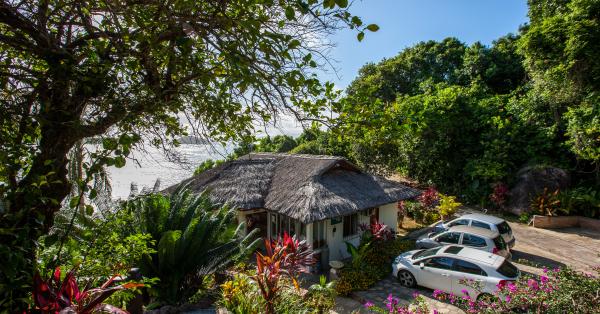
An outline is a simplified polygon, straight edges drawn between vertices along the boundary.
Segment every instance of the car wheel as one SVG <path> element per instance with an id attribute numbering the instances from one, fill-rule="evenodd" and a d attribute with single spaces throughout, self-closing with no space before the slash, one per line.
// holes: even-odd
<path id="1" fill-rule="evenodd" d="M 409 271 L 405 270 L 400 270 L 402 271 L 399 271 L 397 276 L 398 280 L 402 286 L 411 288 L 416 286 L 416 282 L 415 278 Z"/>

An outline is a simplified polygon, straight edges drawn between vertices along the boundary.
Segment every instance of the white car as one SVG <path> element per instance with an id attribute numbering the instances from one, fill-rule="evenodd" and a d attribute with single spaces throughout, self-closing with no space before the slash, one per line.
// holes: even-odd
<path id="1" fill-rule="evenodd" d="M 450 227 L 462 225 L 483 228 L 498 232 L 503 238 L 509 248 L 513 248 L 515 244 L 515 240 L 511 228 L 505 220 L 494 216 L 476 213 L 474 214 L 468 214 L 452 220 L 440 222 L 433 227 L 433 232 L 438 232 L 444 230 L 448 230 Z"/>
<path id="2" fill-rule="evenodd" d="M 416 241 L 416 247 L 420 249 L 425 249 L 439 246 L 456 244 L 470 247 L 502 256 L 508 259 L 511 259 L 511 254 L 502 236 L 496 231 L 477 227 L 463 226 L 462 225 L 452 227 L 446 231 L 435 233 L 431 233 L 421 238 Z"/>
<path id="3" fill-rule="evenodd" d="M 403 253 L 396 258 L 393 263 L 393 275 L 398 278 L 401 285 L 411 287 L 418 285 L 432 289 L 437 289 L 460 296 L 464 295 L 461 290 L 467 290 L 472 298 L 476 299 L 484 295 L 493 295 L 498 289 L 497 285 L 515 281 L 520 275 L 520 271 L 506 259 L 498 255 L 467 247 L 454 245 L 448 245 L 424 250 L 415 250 Z M 462 279 L 473 280 L 480 288 L 481 292 L 468 285 L 461 283 Z"/>

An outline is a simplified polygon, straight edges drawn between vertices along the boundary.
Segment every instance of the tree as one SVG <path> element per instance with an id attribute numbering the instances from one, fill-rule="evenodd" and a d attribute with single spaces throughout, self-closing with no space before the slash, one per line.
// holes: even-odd
<path id="1" fill-rule="evenodd" d="M 0 197 L 8 202 L 8 208 L 0 214 L 0 254 L 5 258 L 0 276 L 2 307 L 12 312 L 24 309 L 32 280 L 36 242 L 53 225 L 53 218 L 74 184 L 92 199 L 95 192 L 86 184 L 103 165 L 122 167 L 133 148 L 144 136 L 158 146 L 188 132 L 178 120 L 187 117 L 192 130 L 213 139 L 222 141 L 239 139 L 249 135 L 253 128 L 253 120 L 267 121 L 283 113 L 290 113 L 299 118 L 317 118 L 327 102 L 322 96 L 331 93 L 332 85 L 321 86 L 311 69 L 322 63 L 328 43 L 315 40 L 344 25 L 357 30 L 363 37 L 366 30 L 377 30 L 373 25 L 363 25 L 361 19 L 350 14 L 345 0 L 318 0 L 283 1 L 261 0 L 175 1 L 171 2 L 123 0 L 79 1 L 60 0 L 40 1 L 21 1 L 3 0 L 0 4 L 0 83 L 3 87 L 0 109 L 0 177 L 2 181 Z M 81 139 L 101 136 L 101 147 L 87 151 L 83 179 L 74 183 L 67 179 L 68 153 Z M 77 208 L 83 200 L 80 196 L 68 204 Z"/>
<path id="2" fill-rule="evenodd" d="M 593 122 L 593 108 L 598 106 L 598 95 L 600 91 L 600 59 L 597 54 L 600 49 L 600 2 L 592 0 L 561 0 L 545 1 L 531 0 L 529 14 L 531 23 L 519 42 L 519 48 L 524 57 L 524 63 L 532 80 L 533 86 L 531 93 L 537 94 L 546 105 L 542 109 L 552 113 L 554 126 L 558 128 L 561 136 L 568 138 L 566 142 L 577 157 L 596 164 L 595 171 L 599 179 L 598 172 L 600 168 L 598 154 L 589 153 L 600 150 L 600 142 L 593 136 L 592 125 L 586 126 L 586 121 Z M 591 138 L 584 139 L 585 133 L 592 134 Z M 588 129 L 588 132 L 573 131 L 579 129 Z"/>
<path id="3" fill-rule="evenodd" d="M 231 265 L 237 257 L 248 255 L 254 251 L 260 242 L 257 238 L 258 229 L 244 236 L 240 233 L 244 225 L 235 223 L 235 211 L 227 206 L 219 206 L 210 201 L 207 194 L 194 195 L 184 184 L 169 197 L 159 194 L 152 194 L 127 201 L 123 208 L 134 217 L 129 230 L 132 235 L 137 233 L 150 235 L 156 244 L 155 252 L 147 255 L 142 259 L 141 270 L 145 276 L 160 278 L 159 282 L 153 288 L 159 301 L 171 304 L 177 304 L 192 296 L 202 285 L 206 276 L 222 270 Z"/>

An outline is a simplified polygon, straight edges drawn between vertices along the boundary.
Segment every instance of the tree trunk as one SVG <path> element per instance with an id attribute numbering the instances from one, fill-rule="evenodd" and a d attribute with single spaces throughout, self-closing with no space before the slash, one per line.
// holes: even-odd
<path id="1" fill-rule="evenodd" d="M 0 254 L 3 258 L 0 275 L 0 285 L 8 288 L 0 291 L 0 298 L 3 302 L 0 306 L 0 312 L 18 313 L 28 309 L 32 291 L 33 275 L 36 270 L 36 251 L 39 238 L 48 232 L 54 221 L 54 215 L 61 207 L 61 203 L 70 192 L 71 186 L 67 179 L 67 154 L 74 141 L 65 140 L 64 134 L 58 134 L 51 132 L 58 136 L 43 136 L 39 146 L 40 149 L 25 177 L 18 183 L 17 190 L 8 195 L 8 210 L 2 214 L 0 222 Z"/>

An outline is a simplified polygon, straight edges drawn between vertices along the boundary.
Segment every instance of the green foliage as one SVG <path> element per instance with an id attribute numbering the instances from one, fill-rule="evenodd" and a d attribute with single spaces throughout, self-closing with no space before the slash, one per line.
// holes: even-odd
<path id="1" fill-rule="evenodd" d="M 564 211 L 561 207 L 561 202 L 558 196 L 560 191 L 558 189 L 554 191 L 549 191 L 548 188 L 544 188 L 543 192 L 536 196 L 532 198 L 530 206 L 531 210 L 541 215 L 550 216 L 556 216 L 559 210 Z"/>
<path id="2" fill-rule="evenodd" d="M 462 204 L 461 203 L 456 201 L 456 197 L 454 196 L 447 196 L 449 195 L 440 194 L 439 197 L 439 203 L 436 209 L 442 217 L 446 217 L 447 218 L 452 216 Z"/>
<path id="3" fill-rule="evenodd" d="M 326 276 L 322 275 L 319 278 L 319 283 L 314 284 L 309 287 L 308 292 L 306 298 L 306 303 L 309 308 L 314 309 L 314 313 L 322 314 L 323 313 L 328 313 L 334 307 L 335 303 L 335 282 L 327 282 Z"/>
<path id="4" fill-rule="evenodd" d="M 249 277 L 243 274 L 236 274 L 232 280 L 227 281 L 221 285 L 222 294 L 221 298 L 217 303 L 225 308 L 234 314 L 249 314 L 260 313 L 264 308 L 264 300 L 261 296 L 257 285 L 251 283 Z"/>
<path id="5" fill-rule="evenodd" d="M 255 250 L 259 240 L 254 241 L 255 231 L 244 237 L 240 236 L 241 223 L 233 234 L 225 232 L 233 222 L 234 211 L 226 206 L 219 207 L 212 203 L 206 194 L 195 195 L 185 186 L 181 186 L 169 197 L 159 194 L 152 194 L 127 201 L 123 207 L 132 215 L 131 232 L 149 234 L 156 243 L 156 253 L 146 255 L 142 261 L 141 271 L 148 276 L 161 279 L 153 290 L 158 300 L 171 304 L 176 304 L 187 299 L 197 291 L 206 277 L 233 264 L 237 257 L 244 256 Z"/>
<path id="6" fill-rule="evenodd" d="M 335 290 L 340 295 L 348 295 L 351 291 L 360 290 L 366 290 L 379 280 L 381 280 L 391 272 L 391 264 L 394 258 L 403 252 L 414 249 L 414 241 L 399 239 L 397 238 L 385 241 L 380 241 L 375 244 L 371 244 L 371 242 L 361 242 L 360 248 L 355 248 L 347 243 L 349 250 L 352 254 L 352 262 L 344 267 L 340 272 L 340 277 L 335 284 Z"/>
<path id="7" fill-rule="evenodd" d="M 121 209 L 114 212 L 107 212 L 102 215 L 89 217 L 76 212 L 74 223 L 74 229 L 68 236 L 64 233 L 59 220 L 49 236 L 42 237 L 37 256 L 39 271 L 43 274 L 49 274 L 56 267 L 60 265 L 68 269 L 75 269 L 79 277 L 85 278 L 88 283 L 96 285 L 100 284 L 107 278 L 115 274 L 127 274 L 131 268 L 137 267 L 145 255 L 155 253 L 155 243 L 149 234 L 131 233 L 130 226 L 131 217 Z M 56 218 L 63 219 L 67 218 L 60 215 Z M 120 306 L 109 301 L 110 304 Z"/>
<path id="8" fill-rule="evenodd" d="M 217 160 L 215 161 L 211 159 L 204 160 L 199 166 L 198 165 L 194 171 L 194 175 L 197 175 L 207 170 L 217 167 L 225 162 L 225 160 Z"/>
<path id="9" fill-rule="evenodd" d="M 587 99 L 578 107 L 570 108 L 565 115 L 567 122 L 567 134 L 569 138 L 567 142 L 573 152 L 578 156 L 583 159 L 596 162 L 600 161 L 600 97 Z"/>
<path id="10" fill-rule="evenodd" d="M 561 212 L 571 215 L 579 215 L 592 218 L 600 218 L 600 191 L 591 187 L 588 188 L 584 187 L 579 187 L 573 189 L 560 191 L 557 197 L 560 202 Z"/>

